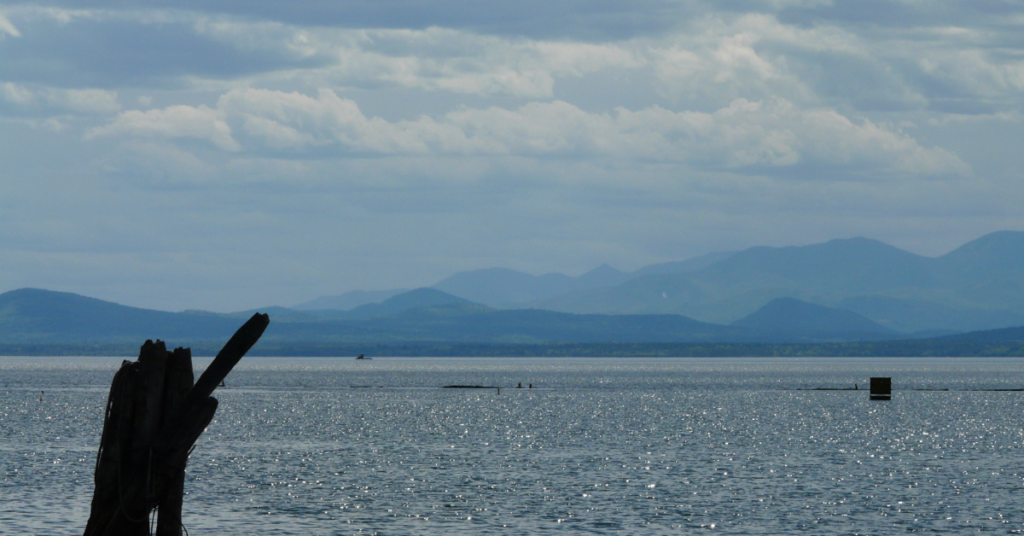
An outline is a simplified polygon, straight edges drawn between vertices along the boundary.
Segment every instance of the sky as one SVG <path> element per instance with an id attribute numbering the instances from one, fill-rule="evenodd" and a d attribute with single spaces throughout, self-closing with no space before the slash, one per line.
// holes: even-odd
<path id="1" fill-rule="evenodd" d="M 66 291 L 151 309 L 228 311 L 296 303 L 341 292 L 430 285 L 458 271 L 501 266 L 533 273 L 580 274 L 605 262 L 621 270 L 745 247 L 803 245 L 857 235 L 934 257 L 994 230 L 1024 230 L 1024 2 L 1007 0 L 723 0 L 528 0 L 491 2 L 463 0 L 121 0 L 0 3 L 0 292 L 28 286 Z"/>

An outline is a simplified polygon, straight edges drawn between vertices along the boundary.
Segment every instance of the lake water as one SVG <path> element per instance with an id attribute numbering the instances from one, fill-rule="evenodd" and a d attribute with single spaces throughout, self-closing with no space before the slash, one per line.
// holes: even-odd
<path id="1" fill-rule="evenodd" d="M 188 463 L 183 521 L 190 534 L 674 534 L 705 531 L 727 534 L 883 534 L 921 532 L 1014 534 L 1024 532 L 1024 393 L 969 390 L 1024 387 L 1024 359 L 467 359 L 244 359 L 215 394 L 221 406 Z M 0 534 L 80 534 L 87 519 L 104 405 L 119 358 L 0 358 Z M 894 397 L 891 402 L 869 402 L 866 387 L 870 376 L 893 376 Z M 448 384 L 501 385 L 501 391 L 439 389 Z M 854 386 L 861 391 L 799 391 L 803 388 Z M 919 388 L 947 388 L 951 391 L 912 391 Z"/>

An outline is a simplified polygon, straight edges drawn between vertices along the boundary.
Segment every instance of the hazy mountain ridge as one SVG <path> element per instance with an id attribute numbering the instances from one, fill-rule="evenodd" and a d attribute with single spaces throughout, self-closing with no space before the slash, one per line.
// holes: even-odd
<path id="1" fill-rule="evenodd" d="M 747 340 L 758 336 L 742 329 L 706 324 L 676 315 L 635 316 L 578 315 L 536 310 L 496 310 L 425 287 L 398 295 L 382 303 L 355 308 L 345 319 L 305 317 L 301 320 L 272 321 L 263 338 L 269 341 L 290 341 L 312 343 L 421 341 L 460 342 L 588 342 L 703 341 L 732 337 Z M 137 341 L 160 338 L 172 345 L 187 345 L 192 342 L 227 339 L 241 324 L 249 311 L 224 314 L 195 311 L 176 313 L 141 309 L 72 294 L 33 289 L 21 289 L 0 295 L 0 343 L 29 343 Z M 289 310 L 269 307 L 279 315 Z"/>
<path id="2" fill-rule="evenodd" d="M 983 236 L 939 257 L 923 257 L 871 239 L 853 238 L 800 247 L 757 247 L 735 253 L 714 254 L 678 263 L 661 263 L 628 274 L 605 265 L 576 278 L 559 274 L 535 276 L 501 268 L 459 273 L 435 286 L 403 292 L 353 293 L 341 304 L 381 298 L 378 303 L 363 303 L 347 310 L 267 307 L 275 320 L 267 338 L 308 337 L 312 340 L 354 341 L 369 337 L 384 340 L 443 340 L 485 342 L 589 341 L 658 342 L 703 341 L 821 341 L 911 337 L 926 333 L 996 329 L 1024 325 L 1024 233 L 1006 231 Z M 255 310 L 224 314 L 195 311 L 175 313 L 134 308 L 72 294 L 22 288 L 0 296 L 0 342 L 123 340 L 154 337 L 211 340 L 226 337 Z M 442 290 L 441 285 L 495 299 L 513 299 L 562 292 L 524 307 L 504 311 Z"/>
<path id="3" fill-rule="evenodd" d="M 1019 323 L 1024 314 L 1024 233 L 1006 231 L 986 235 L 940 257 L 923 257 L 871 239 L 853 238 L 800 247 L 755 247 L 737 253 L 694 272 L 638 277 L 615 287 L 574 292 L 537 303 L 536 307 L 567 312 L 598 312 L 610 314 L 664 313 L 683 314 L 706 322 L 731 323 L 755 311 L 775 298 L 788 297 L 832 307 L 860 304 L 859 313 L 891 329 L 910 331 L 934 329 L 964 330 L 1000 327 Z M 945 312 L 941 316 L 928 313 L 927 304 Z M 867 306 L 866 297 L 885 298 Z"/>
<path id="4" fill-rule="evenodd" d="M 425 287 L 396 296 L 383 303 L 354 309 L 347 318 L 319 318 L 304 314 L 288 315 L 285 308 L 273 308 L 275 315 L 263 338 L 268 342 L 310 345 L 349 343 L 457 342 L 462 343 L 580 343 L 766 342 L 863 340 L 878 337 L 854 332 L 793 330 L 777 331 L 705 323 L 679 315 L 582 315 L 533 309 L 517 310 L 497 310 Z M 34 289 L 24 289 L 0 295 L 0 343 L 40 343 L 127 342 L 141 344 L 143 340 L 159 338 L 173 346 L 214 341 L 224 342 L 244 320 L 250 311 L 225 314 L 202 312 L 173 313 L 135 308 L 71 294 Z"/>
<path id="5" fill-rule="evenodd" d="M 494 307 L 505 308 L 535 307 L 552 298 L 563 295 L 569 295 L 583 291 L 613 287 L 643 276 L 693 272 L 730 257 L 735 252 L 715 252 L 681 261 L 675 261 L 650 265 L 631 272 L 623 272 L 605 264 L 576 277 L 555 273 L 537 276 L 505 268 L 493 268 L 460 272 L 432 286 L 451 294 Z"/>
<path id="6" fill-rule="evenodd" d="M 435 284 L 433 288 L 479 303 L 495 307 L 510 308 L 523 305 L 575 290 L 613 286 L 629 279 L 630 275 L 615 269 L 605 264 L 586 273 L 576 277 L 558 273 L 552 273 L 537 276 L 505 268 L 494 268 L 460 272 Z"/>

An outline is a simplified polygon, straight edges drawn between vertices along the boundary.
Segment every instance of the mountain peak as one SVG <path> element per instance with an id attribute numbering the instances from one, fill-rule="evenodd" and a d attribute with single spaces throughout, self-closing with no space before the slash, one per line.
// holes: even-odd
<path id="1" fill-rule="evenodd" d="M 605 263 L 585 273 L 584 275 L 599 273 L 612 273 L 619 274 L 624 273 Z"/>
<path id="2" fill-rule="evenodd" d="M 406 308 L 417 307 L 424 307 L 454 303 L 473 303 L 470 301 L 434 288 L 426 287 L 421 287 L 405 292 L 396 295 L 383 301 L 381 304 L 388 307 L 402 307 Z"/>

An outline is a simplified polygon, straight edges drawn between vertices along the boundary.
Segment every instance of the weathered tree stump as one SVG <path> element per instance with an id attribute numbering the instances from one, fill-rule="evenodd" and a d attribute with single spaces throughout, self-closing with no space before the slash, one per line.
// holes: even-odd
<path id="1" fill-rule="evenodd" d="M 195 443 L 212 419 L 217 407 L 217 400 L 210 395 L 248 350 L 257 342 L 269 323 L 268 315 L 257 313 L 236 332 L 195 384 L 190 349 L 180 347 L 169 353 L 163 342 L 146 340 L 136 362 L 125 361 L 114 377 L 106 406 L 103 429 L 96 462 L 95 489 L 85 536 L 148 535 L 150 528 L 149 515 L 157 508 L 157 536 L 180 536 L 184 473 L 188 456 Z"/>

